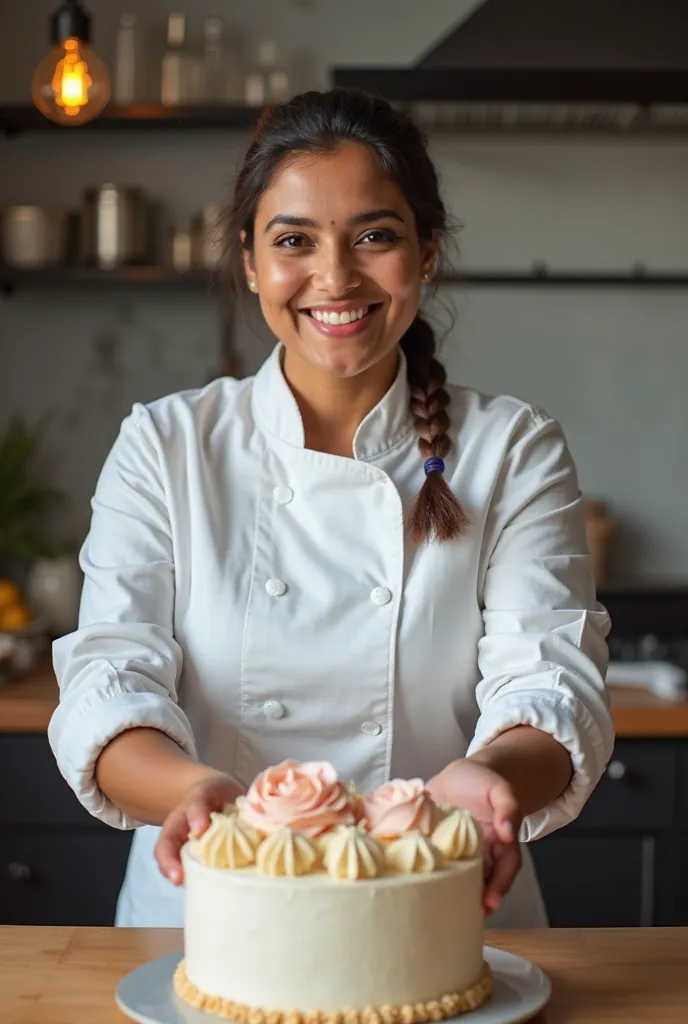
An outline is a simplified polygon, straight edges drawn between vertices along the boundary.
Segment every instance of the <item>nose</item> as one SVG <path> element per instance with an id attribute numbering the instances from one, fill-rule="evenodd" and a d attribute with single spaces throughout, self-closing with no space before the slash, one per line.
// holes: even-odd
<path id="1" fill-rule="evenodd" d="M 339 297 L 360 286 L 361 282 L 361 277 L 355 267 L 355 257 L 348 246 L 333 244 L 322 246 L 317 255 L 313 280 L 314 286 L 332 298 Z"/>

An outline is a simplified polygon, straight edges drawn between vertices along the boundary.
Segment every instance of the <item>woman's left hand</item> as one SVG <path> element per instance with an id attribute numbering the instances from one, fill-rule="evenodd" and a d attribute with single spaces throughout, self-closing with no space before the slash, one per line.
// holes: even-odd
<path id="1" fill-rule="evenodd" d="M 426 789 L 437 805 L 450 804 L 467 810 L 481 826 L 484 838 L 485 875 L 484 908 L 487 914 L 497 909 L 511 886 L 521 866 L 521 854 L 518 837 L 522 814 L 511 786 L 499 773 L 481 763 L 465 758 L 454 762 L 427 782 Z"/>

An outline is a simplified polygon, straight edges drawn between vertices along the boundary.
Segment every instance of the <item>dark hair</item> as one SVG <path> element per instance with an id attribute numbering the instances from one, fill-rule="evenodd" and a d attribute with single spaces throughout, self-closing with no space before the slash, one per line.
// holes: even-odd
<path id="1" fill-rule="evenodd" d="M 427 150 L 426 138 L 408 115 L 394 109 L 385 99 L 359 90 L 337 88 L 326 92 L 308 91 L 284 103 L 263 110 L 236 181 L 233 201 L 225 219 L 225 269 L 235 295 L 244 295 L 246 288 L 241 249 L 253 250 L 255 212 L 260 199 L 281 163 L 296 152 L 333 150 L 343 140 L 368 146 L 375 154 L 384 173 L 399 186 L 413 212 L 420 241 L 433 239 L 433 230 L 447 231 L 447 214 L 439 192 L 437 174 Z M 445 388 L 446 372 L 435 356 L 436 342 L 432 326 L 418 314 L 400 341 L 407 360 L 412 409 L 422 458 L 446 458 L 452 446 L 448 434 L 450 397 Z M 409 515 L 407 528 L 416 544 L 433 539 L 444 541 L 457 537 L 467 525 L 466 514 L 440 472 L 429 473 Z M 239 232 L 246 231 L 243 247 Z"/>

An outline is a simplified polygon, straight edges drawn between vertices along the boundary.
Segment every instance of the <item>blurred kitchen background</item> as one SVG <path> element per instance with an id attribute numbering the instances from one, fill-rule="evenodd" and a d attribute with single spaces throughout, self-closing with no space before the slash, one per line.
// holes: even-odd
<path id="1" fill-rule="evenodd" d="M 87 820 L 52 768 L 44 734 L 55 693 L 44 638 L 72 629 L 80 583 L 75 554 L 88 528 L 89 503 L 102 462 L 131 403 L 202 385 L 217 374 L 253 374 L 274 343 L 254 315 L 229 307 L 217 278 L 217 219 L 262 104 L 335 83 L 373 88 L 414 112 L 428 134 L 450 211 L 460 223 L 457 247 L 428 309 L 445 333 L 442 353 L 451 381 L 522 397 L 561 419 L 578 466 L 601 596 L 614 616 L 611 669 L 619 742 L 613 763 L 580 822 L 536 847 L 553 924 L 688 923 L 688 886 L 677 866 L 688 851 L 688 536 L 688 43 L 687 7 L 668 0 L 257 0 L 239 3 L 89 0 L 94 52 L 92 106 L 111 87 L 111 103 L 85 125 L 58 126 L 37 109 L 60 55 L 50 54 L 49 25 L 57 0 L 23 0 L 0 10 L 0 536 L 0 766 L 11 774 L 30 756 L 34 774 L 0 801 L 0 921 L 108 924 L 128 839 Z M 80 844 L 87 839 L 112 868 L 112 882 L 75 903 L 68 879 L 89 875 Z M 49 859 L 41 838 L 54 837 Z M 602 879 L 613 870 L 614 890 Z"/>

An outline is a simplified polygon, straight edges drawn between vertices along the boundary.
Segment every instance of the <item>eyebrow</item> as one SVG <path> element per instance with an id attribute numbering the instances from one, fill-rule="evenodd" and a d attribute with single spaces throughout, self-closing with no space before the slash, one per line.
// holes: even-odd
<path id="1" fill-rule="evenodd" d="M 404 224 L 404 219 L 397 211 L 387 208 L 361 212 L 349 218 L 348 225 L 355 226 L 369 223 L 386 218 L 392 218 Z M 321 225 L 309 218 L 294 216 L 286 214 L 278 214 L 269 221 L 264 230 L 264 234 L 277 224 L 295 227 L 302 227 L 317 228 Z"/>

